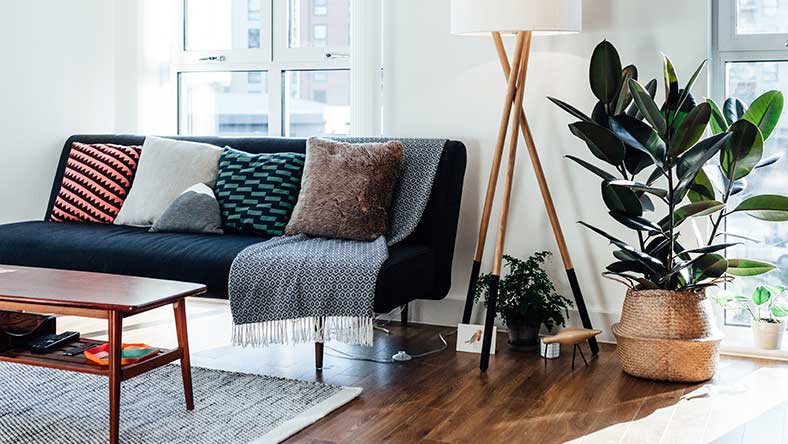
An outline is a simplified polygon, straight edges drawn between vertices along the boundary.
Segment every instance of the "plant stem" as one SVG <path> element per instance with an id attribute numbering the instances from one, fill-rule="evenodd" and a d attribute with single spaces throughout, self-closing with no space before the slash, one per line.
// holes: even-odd
<path id="1" fill-rule="evenodd" d="M 727 188 L 723 199 L 723 203 L 726 207 L 729 199 L 732 193 L 733 187 L 735 181 L 736 171 L 737 158 L 735 156 L 732 164 L 731 173 L 733 177 L 729 179 L 728 187 Z M 716 220 L 713 224 L 712 232 L 706 246 L 710 246 L 713 242 L 719 227 L 725 215 L 724 209 L 719 212 Z"/>
<path id="2" fill-rule="evenodd" d="M 675 206 L 673 177 L 672 170 L 668 170 L 668 186 L 669 208 L 669 242 L 668 269 L 672 270 L 674 266 L 674 252 L 675 244 L 674 229 L 675 223 L 674 214 Z"/>

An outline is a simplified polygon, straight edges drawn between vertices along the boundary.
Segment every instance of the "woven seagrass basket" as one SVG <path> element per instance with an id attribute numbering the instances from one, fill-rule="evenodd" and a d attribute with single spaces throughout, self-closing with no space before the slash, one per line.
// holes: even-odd
<path id="1" fill-rule="evenodd" d="M 620 322 L 613 325 L 613 332 L 617 340 L 617 353 L 623 370 L 632 376 L 663 381 L 682 382 L 698 382 L 708 380 L 714 376 L 719 358 L 719 345 L 723 337 L 715 323 L 711 303 L 703 292 L 684 292 L 661 290 L 649 290 L 637 291 L 629 290 L 626 296 Z"/>

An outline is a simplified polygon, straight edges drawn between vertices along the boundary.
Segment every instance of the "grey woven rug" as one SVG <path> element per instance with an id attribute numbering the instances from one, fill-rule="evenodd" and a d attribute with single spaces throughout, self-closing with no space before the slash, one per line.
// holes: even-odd
<path id="1" fill-rule="evenodd" d="M 120 434 L 120 443 L 186 443 L 191 444 L 214 443 L 278 443 L 358 396 L 361 390 L 301 381 L 196 368 L 192 368 L 195 403 L 195 410 L 190 412 L 185 408 L 180 367 L 169 365 L 122 383 Z M 108 442 L 108 380 L 103 377 L 0 362 L 0 442 L 22 444 L 76 444 Z"/>

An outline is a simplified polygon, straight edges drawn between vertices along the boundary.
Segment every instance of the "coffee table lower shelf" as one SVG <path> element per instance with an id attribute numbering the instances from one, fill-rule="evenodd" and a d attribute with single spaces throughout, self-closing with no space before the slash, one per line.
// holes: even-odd
<path id="1" fill-rule="evenodd" d="M 109 367 L 96 364 L 90 361 L 82 354 L 75 356 L 66 356 L 62 352 L 75 347 L 89 344 L 102 345 L 108 342 L 89 339 L 81 339 L 55 349 L 47 353 L 33 353 L 29 350 L 18 348 L 0 352 L 0 362 L 9 362 L 90 374 L 106 376 L 110 375 Z M 184 353 L 181 348 L 171 350 L 161 349 L 157 355 L 140 362 L 121 366 L 121 380 L 126 380 L 180 359 Z"/>

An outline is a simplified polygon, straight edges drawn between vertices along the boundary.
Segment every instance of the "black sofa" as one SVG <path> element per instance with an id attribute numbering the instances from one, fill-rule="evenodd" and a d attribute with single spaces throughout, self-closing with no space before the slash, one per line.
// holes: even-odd
<path id="1" fill-rule="evenodd" d="M 111 225 L 47 222 L 60 186 L 71 142 L 143 145 L 144 136 L 120 135 L 75 135 L 66 140 L 54 180 L 48 208 L 44 220 L 0 225 L 0 264 L 100 272 L 204 283 L 208 288 L 208 297 L 227 299 L 227 284 L 230 266 L 236 255 L 247 246 L 266 240 L 261 236 L 148 233 L 147 229 Z M 448 141 L 445 146 L 427 208 L 418 227 L 408 239 L 390 248 L 390 256 L 381 269 L 376 287 L 375 312 L 384 313 L 418 299 L 443 299 L 449 291 L 454 247 L 466 161 L 466 150 L 462 142 Z M 305 152 L 305 139 L 273 138 L 173 137 L 178 139 L 203 142 L 254 153 L 283 152 Z M 407 312 L 403 310 L 403 321 L 407 323 Z"/>

